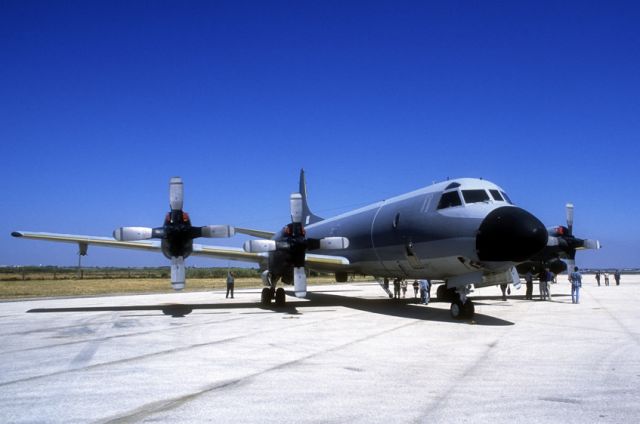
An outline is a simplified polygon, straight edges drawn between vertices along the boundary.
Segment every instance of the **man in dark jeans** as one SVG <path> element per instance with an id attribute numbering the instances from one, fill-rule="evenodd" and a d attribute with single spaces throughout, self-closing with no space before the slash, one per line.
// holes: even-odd
<path id="1" fill-rule="evenodd" d="M 226 298 L 228 298 L 230 293 L 231 296 L 229 297 L 234 298 L 234 277 L 233 272 L 228 272 L 227 279 L 227 287 Z"/>
<path id="2" fill-rule="evenodd" d="M 525 276 L 526 288 L 526 292 L 525 299 L 527 300 L 531 300 L 533 299 L 532 295 L 533 291 L 533 277 L 531 271 L 528 271 L 526 275 Z"/>

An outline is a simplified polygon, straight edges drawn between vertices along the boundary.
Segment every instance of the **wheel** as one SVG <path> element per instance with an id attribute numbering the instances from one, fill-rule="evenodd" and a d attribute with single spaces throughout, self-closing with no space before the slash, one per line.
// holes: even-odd
<path id="1" fill-rule="evenodd" d="M 285 306 L 286 301 L 286 297 L 284 288 L 280 287 L 275 292 L 275 305 L 279 307 L 281 307 Z"/>
<path id="2" fill-rule="evenodd" d="M 271 292 L 271 288 L 266 287 L 262 289 L 261 297 L 261 301 L 262 305 L 267 306 L 269 306 L 271 302 L 272 296 Z"/>
<path id="3" fill-rule="evenodd" d="M 463 307 L 462 303 L 458 300 L 456 301 L 451 303 L 450 310 L 451 316 L 455 319 L 462 319 L 463 317 Z"/>
<path id="4" fill-rule="evenodd" d="M 475 308 L 473 303 L 470 299 L 466 299 L 468 300 L 462 305 L 462 312 L 463 318 L 469 319 L 473 318 L 475 312 Z"/>

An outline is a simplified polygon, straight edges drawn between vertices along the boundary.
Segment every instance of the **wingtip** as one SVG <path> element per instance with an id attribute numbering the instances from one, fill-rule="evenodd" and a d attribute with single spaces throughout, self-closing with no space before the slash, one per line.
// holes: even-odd
<path id="1" fill-rule="evenodd" d="M 10 234 L 14 237 L 23 237 L 23 234 L 20 232 L 15 231 Z"/>

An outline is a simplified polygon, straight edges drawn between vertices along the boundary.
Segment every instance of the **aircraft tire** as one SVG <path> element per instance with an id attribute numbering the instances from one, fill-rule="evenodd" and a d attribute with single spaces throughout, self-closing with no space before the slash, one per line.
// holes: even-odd
<path id="1" fill-rule="evenodd" d="M 272 296 L 271 289 L 267 287 L 266 287 L 262 289 L 261 297 L 261 301 L 262 305 L 267 306 L 269 306 L 271 302 Z"/>
<path id="2" fill-rule="evenodd" d="M 440 284 L 442 285 L 439 285 L 436 292 L 437 300 L 440 301 L 444 301 L 448 300 L 446 285 L 444 284 Z"/>
<path id="3" fill-rule="evenodd" d="M 468 300 L 462 305 L 462 316 L 467 319 L 469 319 L 473 318 L 475 312 L 475 308 L 473 303 L 470 299 L 466 299 Z"/>
<path id="4" fill-rule="evenodd" d="M 284 307 L 286 302 L 286 296 L 284 288 L 280 287 L 275 292 L 275 305 L 278 307 Z"/>
<path id="5" fill-rule="evenodd" d="M 453 319 L 460 319 L 464 318 L 463 307 L 463 303 L 462 305 L 461 301 L 457 300 L 457 301 L 452 302 L 450 308 L 450 313 Z"/>

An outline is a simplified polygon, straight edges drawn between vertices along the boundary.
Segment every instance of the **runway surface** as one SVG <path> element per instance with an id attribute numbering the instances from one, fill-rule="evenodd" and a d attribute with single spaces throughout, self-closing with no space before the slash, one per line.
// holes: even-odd
<path id="1" fill-rule="evenodd" d="M 475 321 L 455 321 L 449 317 L 449 304 L 433 302 L 427 306 L 389 300 L 376 283 L 361 283 L 312 287 L 311 301 L 288 298 L 289 306 L 282 310 L 260 308 L 258 290 L 237 291 L 235 299 L 226 300 L 222 291 L 211 292 L 41 300 L 0 303 L 0 421 L 4 423 L 139 422 L 261 422 L 374 422 L 477 422 L 603 423 L 640 422 L 640 322 L 639 303 L 640 277 L 623 276 L 622 286 L 596 287 L 593 276 L 586 276 L 580 305 L 572 305 L 566 276 L 551 288 L 553 301 L 523 301 L 524 288 L 504 302 L 496 286 L 475 291 L 476 312 Z M 191 305 L 187 308 L 166 306 L 173 304 Z"/>

